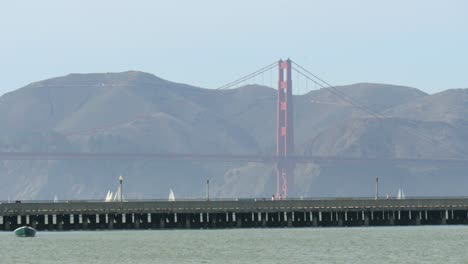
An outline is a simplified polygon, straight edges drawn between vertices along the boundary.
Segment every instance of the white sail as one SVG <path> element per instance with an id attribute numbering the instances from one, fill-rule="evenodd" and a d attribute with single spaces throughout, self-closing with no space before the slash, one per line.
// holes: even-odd
<path id="1" fill-rule="evenodd" d="M 112 200 L 113 201 L 120 202 L 122 198 L 122 201 L 126 200 L 124 199 L 124 195 L 122 194 L 121 193 L 121 189 L 120 185 L 117 189 L 117 191 L 116 191 Z"/>
<path id="2" fill-rule="evenodd" d="M 53 202 L 56 203 L 58 202 L 58 197 L 59 196 L 55 195 L 54 196 Z"/>
<path id="3" fill-rule="evenodd" d="M 118 188 L 114 195 L 113 200 L 114 201 L 119 201 L 120 197 L 120 188 Z"/>
<path id="4" fill-rule="evenodd" d="M 175 197 L 174 193 L 172 189 L 170 189 L 169 197 L 168 200 L 171 201 L 175 201 Z"/>
<path id="5" fill-rule="evenodd" d="M 105 199 L 105 202 L 111 202 L 113 197 L 112 196 L 113 194 L 109 189 Z"/>
<path id="6" fill-rule="evenodd" d="M 403 191 L 402 188 L 399 188 L 397 196 L 397 199 L 405 199 L 405 196 Z"/>

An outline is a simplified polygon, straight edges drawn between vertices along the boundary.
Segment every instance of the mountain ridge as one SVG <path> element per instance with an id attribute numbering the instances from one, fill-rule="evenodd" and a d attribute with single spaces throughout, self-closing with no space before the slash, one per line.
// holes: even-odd
<path id="1" fill-rule="evenodd" d="M 228 90 L 213 90 L 172 82 L 140 71 L 126 71 L 121 73 L 73 74 L 32 83 L 0 97 L 0 151 L 139 152 L 240 155 L 273 155 L 275 151 L 276 107 L 276 89 L 260 85 L 248 85 Z M 384 84 L 359 83 L 351 85 L 337 86 L 336 90 L 386 118 L 377 119 L 350 104 L 326 88 L 294 96 L 295 145 L 298 154 L 364 158 L 361 164 L 350 165 L 336 164 L 298 164 L 295 177 L 289 181 L 293 195 L 300 196 L 372 195 L 372 178 L 378 173 L 388 181 L 382 191 L 391 192 L 396 186 L 406 185 L 408 194 L 465 194 L 458 185 L 468 180 L 464 177 L 467 167 L 453 168 L 438 164 L 399 165 L 390 163 L 377 165 L 364 159 L 373 157 L 396 158 L 422 158 L 430 156 L 460 157 L 468 145 L 468 123 L 464 117 L 468 107 L 464 102 L 466 89 L 444 92 L 431 95 L 410 87 Z M 68 198 L 99 198 L 115 185 L 115 179 L 122 173 L 128 181 L 128 198 L 146 198 L 165 197 L 169 188 L 173 188 L 178 197 L 203 197 L 204 180 L 210 178 L 214 197 L 227 197 L 270 196 L 275 187 L 274 167 L 266 164 L 235 162 L 214 163 L 195 161 L 110 160 L 106 161 L 0 161 L 0 178 L 5 184 L 0 187 L 0 192 L 19 199 L 45 199 L 55 194 Z M 427 181 L 440 182 L 443 174 L 448 184 L 436 185 Z M 430 111 L 420 111 L 432 105 L 437 105 Z"/>

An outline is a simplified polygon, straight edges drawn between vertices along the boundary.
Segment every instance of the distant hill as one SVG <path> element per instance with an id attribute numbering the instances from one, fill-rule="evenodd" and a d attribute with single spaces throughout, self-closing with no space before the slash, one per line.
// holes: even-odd
<path id="1" fill-rule="evenodd" d="M 392 109 L 388 110 L 387 115 L 400 116 L 416 120 L 437 121 L 453 124 L 462 123 L 468 121 L 468 89 L 451 89 L 428 96 L 422 97 L 417 100 L 412 101 L 399 105 Z"/>
<path id="2" fill-rule="evenodd" d="M 33 83 L 0 97 L 0 151 L 55 151 L 132 152 L 271 155 L 275 152 L 276 102 L 276 90 L 265 86 L 251 85 L 229 90 L 211 90 L 168 81 L 147 73 L 130 71 L 119 73 L 89 74 L 74 74 Z M 386 118 L 375 118 L 338 97 L 327 88 L 294 97 L 296 149 L 298 154 L 341 157 L 386 158 L 428 158 L 435 157 L 464 158 L 468 144 L 465 96 L 467 90 L 449 90 L 432 96 L 413 88 L 382 84 L 360 83 L 336 88 L 341 92 Z M 61 199 L 103 198 L 109 189 L 115 190 L 118 175 L 124 175 L 125 189 L 128 198 L 166 198 L 171 187 L 177 197 L 204 197 L 205 179 L 211 179 L 212 195 L 219 197 L 270 197 L 275 187 L 274 166 L 252 163 L 183 161 L 121 160 L 69 161 L 0 161 L 0 199 L 52 199 L 56 193 Z M 463 195 L 467 193 L 463 187 L 467 180 L 468 165 L 456 167 L 428 162 L 411 165 L 363 161 L 357 164 L 344 164 L 338 163 L 297 165 L 295 178 L 290 180 L 294 196 L 371 196 L 373 191 L 373 178 L 381 176 L 382 192 L 395 193 L 401 185 L 408 195 Z"/>

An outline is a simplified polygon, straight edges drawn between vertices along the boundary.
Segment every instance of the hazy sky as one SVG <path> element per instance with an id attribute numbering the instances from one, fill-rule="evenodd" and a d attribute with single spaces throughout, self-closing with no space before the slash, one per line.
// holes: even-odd
<path id="1" fill-rule="evenodd" d="M 374 82 L 409 85 L 431 93 L 450 88 L 468 88 L 468 0 L 391 0 L 387 1 L 289 0 L 241 0 L 223 1 L 219 0 L 155 1 L 80 0 L 32 1 L 1 1 L 0 6 L 0 94 L 23 86 L 31 82 L 71 73 L 110 72 L 137 70 L 149 72 L 168 80 L 206 87 L 216 87 L 279 59 L 289 57 L 333 84 L 349 84 L 359 82 Z"/>

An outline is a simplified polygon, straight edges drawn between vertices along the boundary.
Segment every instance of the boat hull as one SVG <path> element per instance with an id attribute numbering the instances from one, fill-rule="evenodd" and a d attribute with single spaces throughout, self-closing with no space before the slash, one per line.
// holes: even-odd
<path id="1" fill-rule="evenodd" d="M 26 226 L 25 226 L 18 228 L 14 230 L 15 235 L 19 237 L 34 237 L 36 233 L 36 230 L 34 228 Z"/>

